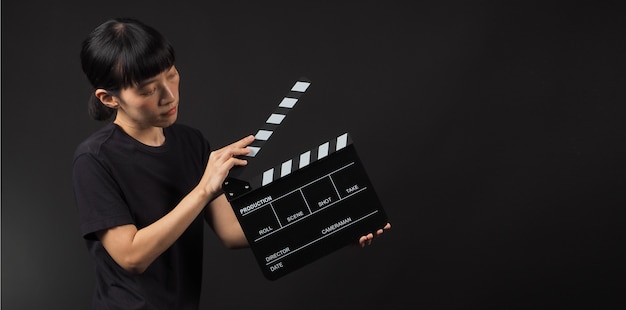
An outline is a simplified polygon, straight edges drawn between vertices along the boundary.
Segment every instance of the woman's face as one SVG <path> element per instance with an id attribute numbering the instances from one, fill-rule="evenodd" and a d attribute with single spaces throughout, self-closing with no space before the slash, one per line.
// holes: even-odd
<path id="1" fill-rule="evenodd" d="M 163 128 L 172 125 L 176 120 L 178 112 L 179 96 L 179 74 L 174 65 L 172 67 L 151 78 L 145 80 L 129 88 L 122 89 L 119 94 L 119 105 L 115 122 L 121 125 L 131 126 L 137 129 L 145 129 L 151 127 L 159 127 Z"/>

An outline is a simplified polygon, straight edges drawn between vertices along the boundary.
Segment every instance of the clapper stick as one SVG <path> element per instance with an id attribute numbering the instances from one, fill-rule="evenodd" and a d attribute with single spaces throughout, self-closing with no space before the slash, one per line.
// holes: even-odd
<path id="1" fill-rule="evenodd" d="M 294 108 L 300 97 L 308 88 L 310 86 L 311 82 L 304 78 L 300 78 L 294 85 L 286 96 L 281 101 L 274 113 L 270 114 L 265 123 L 258 131 L 255 136 L 255 140 L 248 146 L 251 152 L 246 157 L 255 157 L 264 145 L 281 124 L 289 112 Z"/>
<path id="2" fill-rule="evenodd" d="M 274 133 L 280 126 L 288 114 L 296 105 L 296 104 L 312 83 L 307 78 L 301 77 L 295 83 L 287 94 L 283 98 L 273 113 L 271 113 L 263 125 L 260 127 L 255 135 L 255 140 L 247 147 L 251 152 L 243 157 L 248 161 L 248 166 L 251 163 Z M 229 198 L 232 198 L 251 189 L 250 183 L 238 178 L 244 170 L 245 166 L 235 166 L 230 172 L 228 177 L 223 184 L 223 188 Z M 256 177 L 255 179 L 259 179 L 262 177 Z"/>

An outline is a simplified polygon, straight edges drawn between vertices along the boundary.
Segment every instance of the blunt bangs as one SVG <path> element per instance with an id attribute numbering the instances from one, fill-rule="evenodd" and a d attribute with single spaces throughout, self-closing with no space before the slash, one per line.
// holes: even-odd
<path id="1" fill-rule="evenodd" d="M 127 88 L 138 84 L 144 80 L 155 76 L 173 66 L 175 62 L 174 48 L 162 37 L 156 33 L 151 33 L 149 37 L 142 36 L 132 37 L 137 33 L 129 33 L 128 35 L 120 39 L 129 41 L 124 44 L 120 44 L 121 48 L 118 59 L 114 67 L 114 74 L 119 82 L 120 88 Z M 132 45 L 130 40 L 135 41 Z"/>

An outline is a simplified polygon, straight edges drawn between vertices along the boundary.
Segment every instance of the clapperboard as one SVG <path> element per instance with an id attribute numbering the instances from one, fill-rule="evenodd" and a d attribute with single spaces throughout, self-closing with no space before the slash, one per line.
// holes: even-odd
<path id="1" fill-rule="evenodd" d="M 233 168 L 222 187 L 236 214 L 260 268 L 267 279 L 274 280 L 315 261 L 349 244 L 358 242 L 359 237 L 382 228 L 388 222 L 386 214 L 359 158 L 349 133 L 341 133 L 292 158 L 285 160 L 254 175 L 245 174 L 254 163 L 254 159 L 260 156 L 261 150 L 276 131 L 287 115 L 296 105 L 312 83 L 302 77 L 293 86 L 256 134 L 254 142 L 248 147 L 251 152 L 247 155 L 248 165 Z"/>

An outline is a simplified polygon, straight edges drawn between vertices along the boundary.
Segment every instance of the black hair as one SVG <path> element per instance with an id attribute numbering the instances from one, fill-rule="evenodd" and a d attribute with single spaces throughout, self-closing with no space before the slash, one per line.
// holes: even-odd
<path id="1" fill-rule="evenodd" d="M 115 95 L 122 89 L 133 86 L 164 71 L 174 65 L 175 59 L 174 49 L 168 40 L 155 29 L 137 20 L 130 18 L 116 18 L 107 21 L 95 28 L 83 42 L 80 54 L 82 69 L 94 90 L 100 88 L 107 90 Z M 108 120 L 116 111 L 107 107 L 92 93 L 88 104 L 90 116 L 97 120 Z"/>

